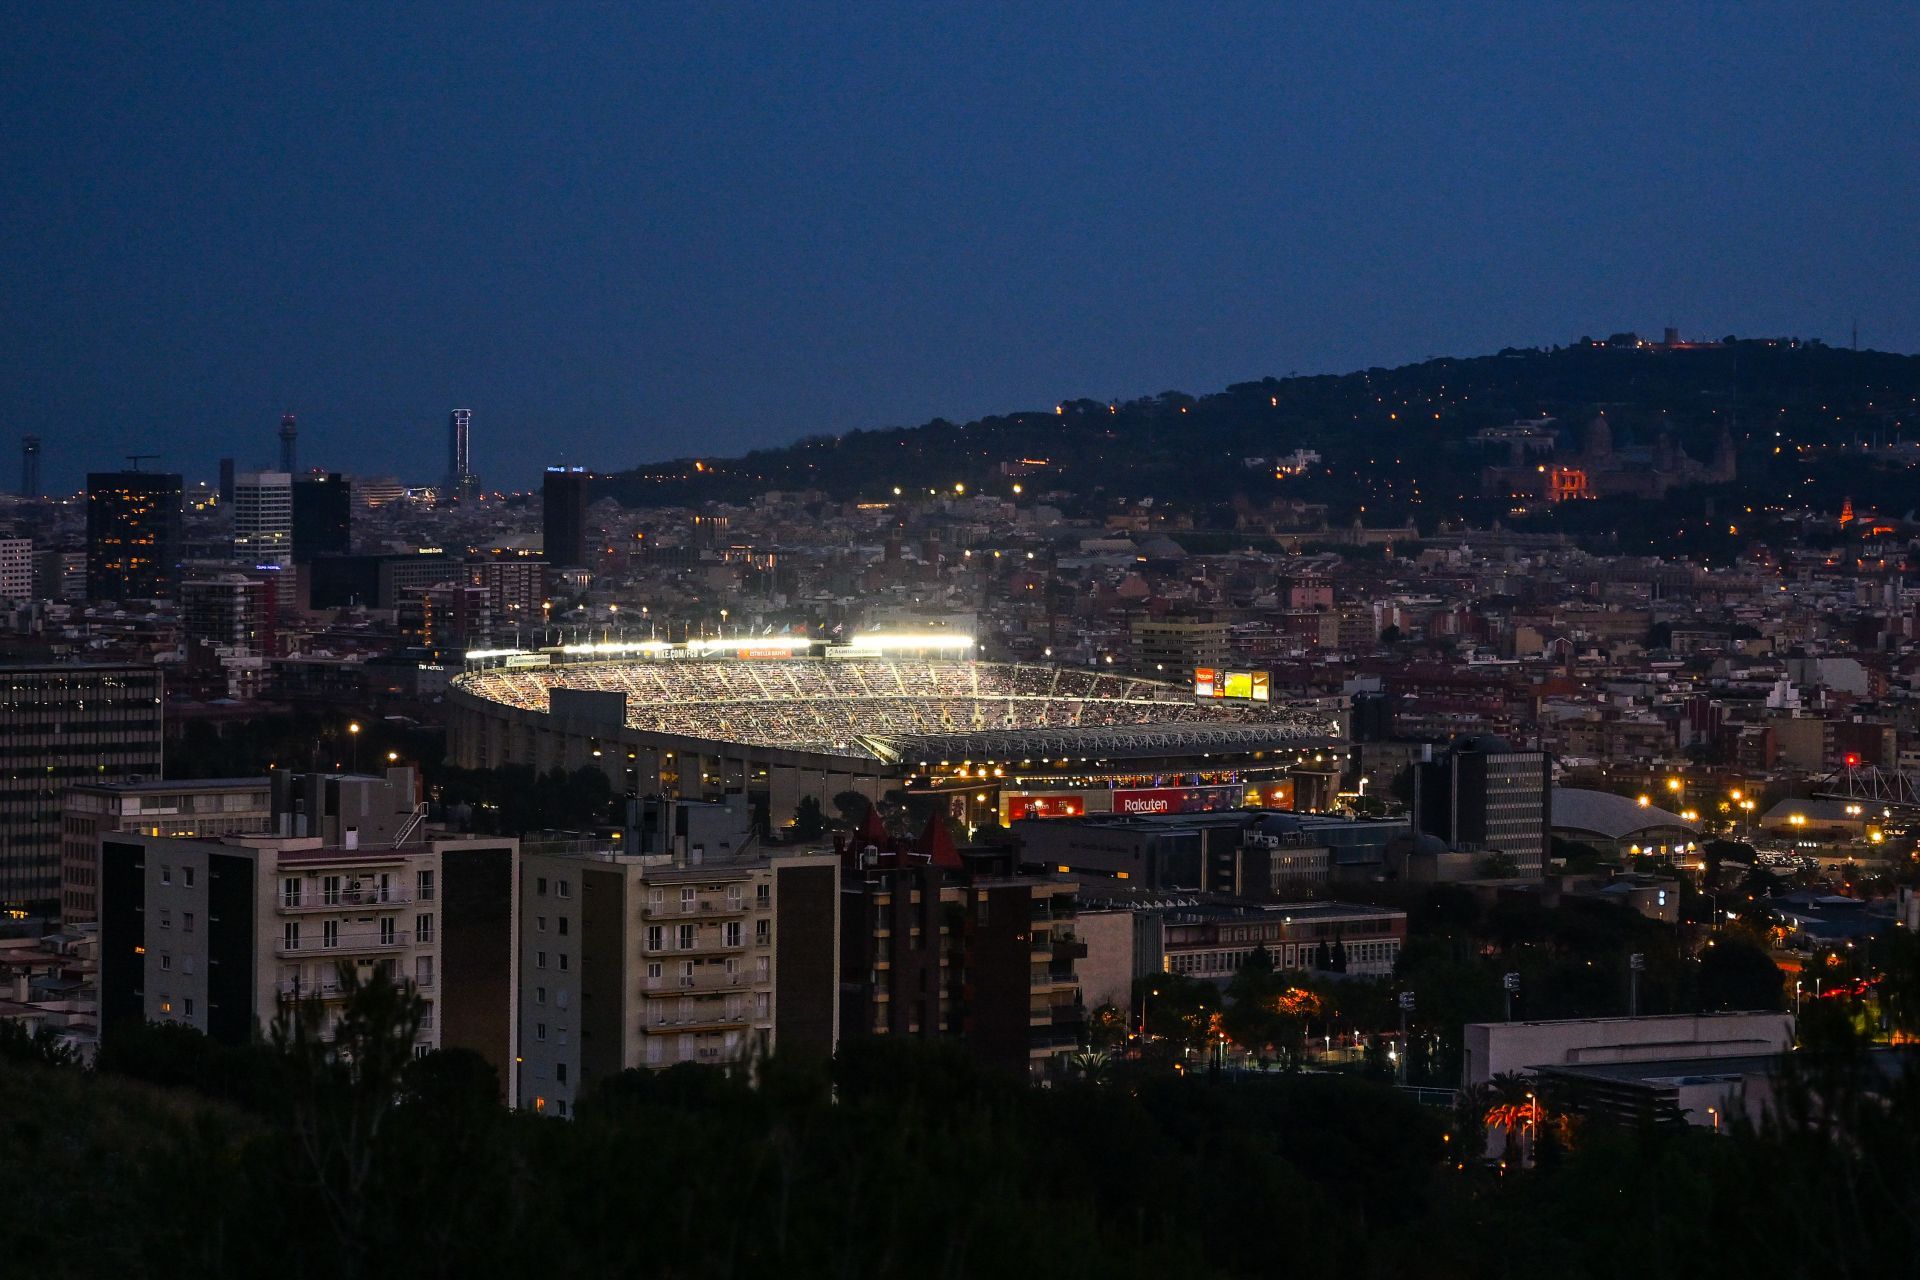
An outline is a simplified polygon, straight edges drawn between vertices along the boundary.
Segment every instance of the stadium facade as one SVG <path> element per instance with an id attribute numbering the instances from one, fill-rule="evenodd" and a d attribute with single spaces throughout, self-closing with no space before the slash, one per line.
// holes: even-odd
<path id="1" fill-rule="evenodd" d="M 953 814 L 971 827 L 1032 817 L 1109 812 L 1165 813 L 1284 803 L 1295 772 L 1315 759 L 1337 759 L 1345 741 L 1344 706 L 1336 702 L 1275 703 L 1196 698 L 1191 687 L 1090 670 L 977 661 L 967 636 L 863 635 L 843 643 L 786 637 L 692 642 L 626 641 L 472 653 L 450 689 L 450 757 L 461 767 L 600 768 L 620 792 L 694 800 L 744 793 L 772 827 L 786 824 L 804 797 L 817 797 L 830 814 L 833 797 L 850 790 L 876 800 L 892 790 L 931 790 L 949 795 Z"/>

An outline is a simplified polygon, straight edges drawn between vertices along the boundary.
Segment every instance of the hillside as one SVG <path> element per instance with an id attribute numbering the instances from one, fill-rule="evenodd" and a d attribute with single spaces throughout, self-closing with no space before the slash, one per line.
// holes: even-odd
<path id="1" fill-rule="evenodd" d="M 1583 339 L 1580 343 L 1333 375 L 1262 379 L 1198 397 L 1176 392 L 1121 403 L 1084 399 L 957 424 L 947 421 L 813 438 L 736 458 L 687 458 L 640 467 L 602 481 L 601 492 L 633 507 L 744 499 L 770 489 L 813 489 L 835 499 L 885 499 L 895 489 L 953 488 L 1007 494 L 1017 479 L 1028 496 L 1057 492 L 1070 506 L 1149 497 L 1219 526 L 1235 503 L 1262 505 L 1278 497 L 1328 505 L 1335 520 L 1432 523 L 1500 516 L 1506 504 L 1481 497 L 1482 467 L 1503 457 L 1472 441 L 1476 432 L 1522 419 L 1552 417 L 1571 438 L 1601 409 L 1619 443 L 1646 446 L 1666 435 L 1693 460 L 1708 459 L 1725 426 L 1736 441 L 1741 474 L 1725 498 L 1838 506 L 1840 494 L 1906 505 L 1904 473 L 1877 478 L 1860 468 L 1859 441 L 1891 441 L 1920 427 L 1920 358 L 1794 342 L 1744 340 L 1678 349 Z M 1320 462 L 1284 479 L 1246 459 L 1285 456 L 1300 448 L 1321 454 Z"/>

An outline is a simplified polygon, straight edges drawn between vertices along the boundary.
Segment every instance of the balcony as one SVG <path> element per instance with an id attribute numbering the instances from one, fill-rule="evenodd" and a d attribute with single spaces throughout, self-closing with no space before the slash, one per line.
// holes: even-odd
<path id="1" fill-rule="evenodd" d="M 642 1029 L 649 1034 L 665 1034 L 747 1028 L 752 1015 L 746 1010 L 732 1011 L 715 1009 L 683 1015 L 660 1016 L 650 1017 L 643 1022 Z"/>
<path id="2" fill-rule="evenodd" d="M 642 917 L 649 920 L 668 919 L 709 918 L 744 914 L 750 909 L 746 899 L 733 900 L 723 899 L 700 899 L 688 906 L 677 902 L 642 905 Z"/>
<path id="3" fill-rule="evenodd" d="M 648 998 L 663 998 L 698 992 L 731 990 L 750 986 L 753 980 L 752 975 L 744 971 L 731 974 L 720 972 L 709 974 L 697 974 L 690 977 L 677 975 L 643 979 L 642 995 Z"/>
<path id="4" fill-rule="evenodd" d="M 321 893 L 303 894 L 291 899 L 282 894 L 275 905 L 280 914 L 298 914 L 338 912 L 360 909 L 391 909 L 411 905 L 414 899 L 412 894 L 393 889 L 383 894 L 376 890 L 363 890 L 354 891 L 343 890 L 331 896 Z"/>
<path id="5" fill-rule="evenodd" d="M 275 944 L 276 954 L 283 956 L 338 956 L 373 953 L 387 954 L 400 952 L 414 945 L 412 934 L 397 931 L 392 940 L 383 940 L 377 935 L 342 935 L 333 946 L 325 946 L 320 937 L 304 938 L 297 945 L 289 946 L 283 938 Z"/>

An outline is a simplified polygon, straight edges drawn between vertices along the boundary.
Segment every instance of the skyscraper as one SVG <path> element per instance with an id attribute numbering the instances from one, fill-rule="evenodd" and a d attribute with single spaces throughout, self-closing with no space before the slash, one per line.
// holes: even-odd
<path id="1" fill-rule="evenodd" d="M 293 495 L 291 474 L 284 472 L 260 472 L 238 475 L 235 485 L 233 537 L 234 557 L 244 568 L 274 574 L 279 602 L 283 610 L 292 604 L 294 593 L 293 566 Z"/>
<path id="2" fill-rule="evenodd" d="M 474 478 L 471 465 L 471 409 L 453 409 L 450 414 L 449 429 L 449 460 L 445 486 L 450 496 L 469 497 L 474 486 Z"/>
<path id="3" fill-rule="evenodd" d="M 171 597 L 176 579 L 182 528 L 182 479 L 180 475 L 127 471 L 88 474 L 87 555 L 88 598 L 95 600 L 121 600 Z"/>
<path id="4" fill-rule="evenodd" d="M 40 466 L 41 438 L 37 435 L 25 435 L 22 441 L 22 476 L 19 496 L 27 498 L 38 498 L 41 494 Z"/>
<path id="5" fill-rule="evenodd" d="M 351 549 L 351 487 L 345 476 L 338 473 L 316 473 L 292 482 L 292 524 L 293 558 L 296 564 L 307 564 L 319 556 L 348 554 Z"/>
<path id="6" fill-rule="evenodd" d="M 219 503 L 223 506 L 230 506 L 233 501 L 236 471 L 235 459 L 231 457 L 224 457 L 219 460 L 219 488 L 218 493 Z"/>
<path id="7" fill-rule="evenodd" d="M 283 416 L 279 431 L 280 447 L 280 470 L 290 474 L 297 472 L 297 428 L 295 415 L 290 412 Z"/>
<path id="8" fill-rule="evenodd" d="M 580 567 L 587 564 L 586 513 L 590 475 L 582 468 L 549 467 L 544 474 L 542 495 L 544 547 L 546 560 L 555 567 Z"/>

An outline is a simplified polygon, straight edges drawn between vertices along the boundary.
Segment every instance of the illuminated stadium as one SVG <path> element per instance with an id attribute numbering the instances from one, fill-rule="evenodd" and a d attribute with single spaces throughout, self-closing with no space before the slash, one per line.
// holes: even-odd
<path id="1" fill-rule="evenodd" d="M 468 654 L 468 670 L 452 683 L 451 754 L 467 768 L 526 763 L 539 769 L 601 767 L 627 792 L 697 796 L 747 791 L 776 824 L 806 794 L 825 800 L 848 789 L 874 797 L 897 788 L 967 789 L 971 805 L 997 803 L 1002 818 L 1065 812 L 1110 812 L 1121 806 L 1021 804 L 1022 797 L 1060 795 L 1063 784 L 1091 794 L 1137 786 L 1195 791 L 1181 807 L 1225 807 L 1234 787 L 1254 788 L 1342 738 L 1338 710 L 1330 707 L 1196 697 L 1191 687 L 1088 670 L 975 661 L 966 636 L 862 636 L 844 645 L 797 639 L 584 645 L 535 652 L 491 651 Z"/>

